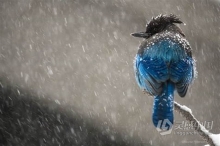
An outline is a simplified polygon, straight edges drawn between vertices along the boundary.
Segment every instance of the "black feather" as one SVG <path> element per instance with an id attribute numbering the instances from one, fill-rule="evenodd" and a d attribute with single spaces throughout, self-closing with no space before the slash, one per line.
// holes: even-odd
<path id="1" fill-rule="evenodd" d="M 151 34 L 150 36 L 151 36 L 164 30 L 166 30 L 164 29 L 171 25 L 174 25 L 174 23 L 178 23 L 179 24 L 183 23 L 177 16 L 173 14 L 167 15 L 163 15 L 161 14 L 154 18 L 153 16 L 152 20 L 146 25 L 146 32 L 144 33 Z M 179 30 L 181 34 L 183 33 L 181 32 L 183 31 Z M 183 35 L 184 37 L 184 34 Z"/>

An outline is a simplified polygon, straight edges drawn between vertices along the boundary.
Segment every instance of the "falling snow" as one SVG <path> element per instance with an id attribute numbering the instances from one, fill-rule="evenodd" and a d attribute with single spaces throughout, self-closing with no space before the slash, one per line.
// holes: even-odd
<path id="1" fill-rule="evenodd" d="M 220 43 L 220 1 L 184 1 L 144 0 L 140 1 L 124 0 L 114 0 L 110 1 L 92 0 L 85 1 L 81 0 L 46 0 L 21 0 L 17 1 L 5 0 L 0 3 L 0 24 L 1 28 L 0 41 L 0 146 L 30 145 L 43 146 L 64 146 L 73 145 L 86 146 L 119 145 L 123 146 L 144 145 L 172 145 L 185 146 L 182 140 L 196 144 L 194 141 L 202 141 L 203 145 L 207 144 L 197 135 L 187 135 L 183 136 L 176 134 L 175 128 L 170 135 L 161 136 L 151 123 L 151 117 L 153 102 L 153 98 L 139 89 L 135 81 L 133 67 L 133 60 L 138 49 L 139 43 L 143 40 L 130 37 L 131 33 L 145 30 L 145 25 L 152 17 L 162 13 L 174 13 L 187 25 L 179 25 L 185 34 L 188 41 L 184 40 L 180 43 L 187 49 L 191 48 L 197 64 L 198 76 L 190 88 L 185 98 L 175 96 L 175 100 L 190 107 L 199 121 L 213 121 L 213 128 L 208 130 L 213 133 L 220 133 L 219 127 L 220 83 Z M 176 113 L 174 127 L 184 120 Z M 172 36 L 179 40 L 179 36 Z"/>

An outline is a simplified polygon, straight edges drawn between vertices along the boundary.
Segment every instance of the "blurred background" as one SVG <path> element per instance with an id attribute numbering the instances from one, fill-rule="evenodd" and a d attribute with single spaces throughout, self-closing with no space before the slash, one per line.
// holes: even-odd
<path id="1" fill-rule="evenodd" d="M 219 108 L 220 104 L 220 43 L 220 2 L 209 0 L 172 0 L 168 1 L 164 0 L 82 0 L 17 0 L 0 0 L 0 144 L 4 146 L 72 146 L 76 145 L 83 146 L 111 145 L 130 146 L 148 146 L 153 145 L 168 146 L 203 145 L 207 144 L 196 134 L 185 133 L 192 130 L 177 127 L 186 120 L 175 111 L 175 125 L 171 134 L 163 136 L 153 127 L 151 116 L 153 98 L 143 93 L 137 85 L 134 78 L 133 61 L 141 39 L 131 37 L 129 33 L 145 30 L 146 23 L 154 16 L 173 13 L 180 17 L 185 24 L 180 26 L 183 30 L 192 47 L 197 65 L 198 76 L 189 90 L 185 98 L 181 98 L 176 95 L 175 100 L 190 107 L 197 119 L 203 122 L 214 122 L 209 131 L 220 134 L 220 112 Z"/>

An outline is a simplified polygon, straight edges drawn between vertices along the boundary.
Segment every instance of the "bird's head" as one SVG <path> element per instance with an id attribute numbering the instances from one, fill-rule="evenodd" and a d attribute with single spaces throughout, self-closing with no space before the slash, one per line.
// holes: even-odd
<path id="1" fill-rule="evenodd" d="M 147 23 L 146 27 L 146 31 L 144 32 L 140 32 L 130 34 L 135 37 L 139 37 L 147 39 L 156 34 L 161 32 L 165 30 L 170 26 L 175 26 L 174 24 L 176 23 L 179 24 L 183 23 L 178 17 L 173 14 L 169 14 L 171 15 L 158 15 L 158 16 L 154 18 L 153 16 L 152 20 L 148 23 Z M 178 30 L 180 34 L 184 36 L 184 35 L 180 29 L 176 26 L 177 31 Z"/>

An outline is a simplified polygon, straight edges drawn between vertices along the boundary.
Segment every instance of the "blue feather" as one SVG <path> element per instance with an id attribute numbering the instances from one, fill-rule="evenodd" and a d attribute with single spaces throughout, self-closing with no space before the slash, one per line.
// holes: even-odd
<path id="1" fill-rule="evenodd" d="M 188 87 L 191 82 L 193 78 L 193 59 L 189 56 L 187 54 L 184 50 L 180 44 L 176 43 L 171 40 L 163 40 L 155 43 L 149 47 L 146 47 L 142 53 L 143 54 L 137 54 L 135 60 L 135 74 L 136 80 L 139 86 L 144 90 L 145 90 L 151 94 L 154 95 L 154 99 L 153 114 L 152 116 L 154 125 L 157 126 L 159 121 L 169 120 L 172 125 L 173 123 L 173 103 L 174 99 L 173 95 L 176 88 L 180 96 L 184 97 L 187 91 Z M 168 124 L 166 127 L 170 128 Z"/>
<path id="2" fill-rule="evenodd" d="M 170 123 L 165 123 L 168 124 L 164 126 L 168 129 L 166 130 L 168 130 L 172 127 L 174 118 L 173 116 L 173 112 L 174 90 L 174 84 L 171 82 L 166 82 L 168 83 L 164 84 L 163 90 L 161 94 L 157 96 L 155 96 L 154 100 L 153 109 L 152 118 L 154 126 L 162 129 L 163 128 L 164 128 L 161 123 L 162 123 L 165 121 L 163 120 L 169 120 Z M 157 122 L 162 122 L 160 123 Z"/>

